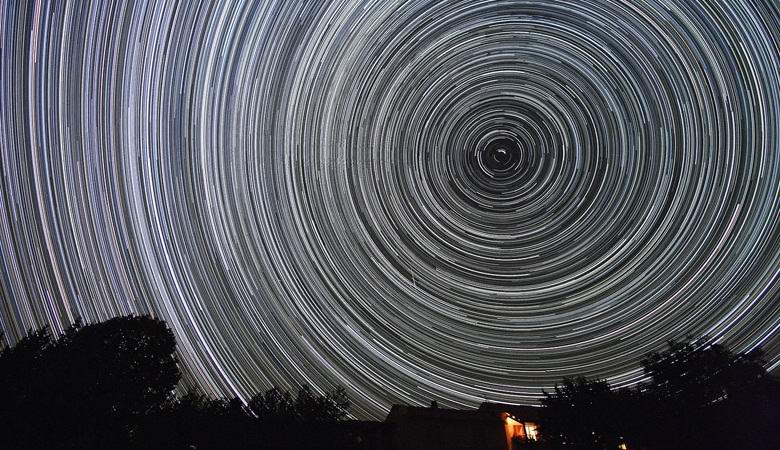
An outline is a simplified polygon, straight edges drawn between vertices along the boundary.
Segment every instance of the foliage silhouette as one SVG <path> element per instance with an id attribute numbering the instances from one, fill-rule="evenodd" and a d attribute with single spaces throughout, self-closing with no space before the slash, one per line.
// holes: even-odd
<path id="1" fill-rule="evenodd" d="M 720 345 L 712 344 L 705 338 L 696 340 L 690 338 L 681 342 L 670 342 L 667 349 L 648 355 L 641 363 L 649 381 L 633 389 L 612 390 L 605 381 L 582 378 L 566 379 L 551 393 L 543 392 L 544 419 L 540 430 L 544 441 L 548 444 L 572 449 L 614 449 L 624 442 L 630 449 L 641 448 L 664 450 L 691 449 L 737 449 L 744 448 L 774 450 L 780 449 L 777 425 L 780 421 L 780 382 L 766 372 L 761 350 L 735 354 Z"/>
<path id="2" fill-rule="evenodd" d="M 271 389 L 262 394 L 258 394 L 249 401 L 249 409 L 262 421 L 302 420 L 307 421 L 336 421 L 345 419 L 350 405 L 344 387 L 339 387 L 320 396 L 316 395 L 308 385 L 304 385 L 298 391 L 294 398 L 290 392 L 283 392 L 276 388 Z"/>
<path id="3" fill-rule="evenodd" d="M 213 399 L 195 390 L 190 390 L 180 398 L 170 402 L 154 414 L 149 415 L 133 441 L 134 448 L 219 450 L 226 449 L 258 449 L 262 440 L 254 419 L 249 416 L 241 401 L 237 399 Z"/>
<path id="4" fill-rule="evenodd" d="M 127 316 L 85 326 L 79 321 L 70 327 L 56 340 L 47 328 L 32 331 L 14 347 L 4 348 L 0 356 L 0 418 L 4 425 L 0 437 L 6 448 L 120 448 L 128 444 L 142 417 L 158 409 L 171 397 L 180 375 L 174 356 L 175 340 L 172 333 L 162 321 L 148 317 Z"/>
<path id="5" fill-rule="evenodd" d="M 543 391 L 544 398 L 540 401 L 545 408 L 544 419 L 539 430 L 547 444 L 576 450 L 607 449 L 616 449 L 624 440 L 621 430 L 626 428 L 625 419 L 625 408 L 628 392 L 612 390 L 605 380 L 589 380 L 583 377 L 564 379 L 560 385 L 556 385 L 552 393 Z"/>
<path id="6" fill-rule="evenodd" d="M 317 425 L 331 423 L 346 418 L 349 405 L 344 388 L 338 388 L 319 396 L 308 386 L 301 387 L 295 396 L 275 388 L 255 396 L 247 407 L 238 399 L 213 399 L 194 389 L 177 398 L 173 394 L 181 375 L 174 356 L 176 344 L 173 334 L 162 321 L 146 316 L 128 316 L 88 325 L 77 322 L 55 339 L 47 327 L 31 331 L 13 347 L 0 346 L 0 448 L 12 450 L 29 449 L 236 449 L 330 448 L 327 439 L 329 432 L 332 443 L 338 440 L 333 427 Z M 301 428 L 318 431 L 314 433 L 300 433 Z"/>
<path id="7" fill-rule="evenodd" d="M 667 349 L 650 355 L 641 362 L 652 382 L 640 387 L 644 400 L 639 410 L 645 415 L 652 417 L 654 426 L 639 428 L 640 439 L 654 448 L 682 449 L 741 448 L 764 449 L 780 449 L 777 426 L 780 421 L 780 382 L 765 371 L 762 351 L 758 350 L 736 354 L 721 345 L 709 343 L 707 337 L 696 340 L 690 338 L 681 342 L 670 342 Z M 657 433 L 658 427 L 666 432 Z"/>
<path id="8" fill-rule="evenodd" d="M 282 392 L 277 388 L 273 388 L 263 393 L 259 393 L 252 398 L 249 403 L 249 409 L 261 420 L 280 420 L 293 419 L 296 415 L 295 400 L 289 392 Z"/>
<path id="9" fill-rule="evenodd" d="M 173 394 L 181 376 L 175 358 L 175 338 L 164 322 L 147 316 L 126 316 L 87 326 L 77 322 L 56 339 L 47 328 L 31 331 L 14 346 L 0 346 L 0 446 L 4 449 L 199 449 L 368 449 L 357 437 L 366 424 L 344 422 L 350 405 L 344 387 L 318 395 L 310 386 L 303 386 L 294 394 L 274 388 L 254 396 L 245 406 L 240 399 L 213 399 L 193 389 L 178 398 Z M 705 339 L 689 340 L 669 343 L 667 349 L 649 355 L 641 362 L 648 381 L 636 388 L 613 390 L 605 380 L 566 379 L 551 392 L 544 392 L 541 431 L 543 443 L 524 442 L 521 448 L 612 449 L 625 442 L 632 449 L 668 450 L 687 449 L 780 449 L 780 435 L 775 431 L 780 420 L 780 382 L 766 372 L 761 350 L 736 354 Z"/>

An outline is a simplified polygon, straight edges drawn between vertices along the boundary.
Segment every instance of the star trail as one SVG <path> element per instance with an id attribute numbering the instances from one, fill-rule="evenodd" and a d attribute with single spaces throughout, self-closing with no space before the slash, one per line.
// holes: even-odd
<path id="1" fill-rule="evenodd" d="M 392 403 L 474 406 L 485 400 L 530 404 L 563 376 L 588 375 L 625 387 L 642 379 L 638 360 L 670 339 L 706 335 L 741 352 L 763 346 L 770 370 L 780 367 L 780 6 L 775 0 L 520 1 L 266 1 L 252 2 L 50 2 L 0 1 L 0 213 L 1 286 L 0 329 L 14 342 L 30 328 L 48 324 L 57 332 L 80 316 L 89 322 L 129 313 L 151 313 L 166 320 L 176 336 L 186 381 L 216 395 L 249 396 L 274 385 L 290 389 L 307 382 L 320 391 L 346 385 L 356 418 L 382 418 Z"/>

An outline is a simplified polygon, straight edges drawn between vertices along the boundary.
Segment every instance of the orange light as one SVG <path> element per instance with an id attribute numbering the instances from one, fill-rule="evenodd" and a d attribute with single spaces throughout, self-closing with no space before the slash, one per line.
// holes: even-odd
<path id="1" fill-rule="evenodd" d="M 538 440 L 538 432 L 537 425 L 533 423 L 527 423 L 529 422 L 525 423 L 526 433 L 527 439 L 535 441 Z"/>

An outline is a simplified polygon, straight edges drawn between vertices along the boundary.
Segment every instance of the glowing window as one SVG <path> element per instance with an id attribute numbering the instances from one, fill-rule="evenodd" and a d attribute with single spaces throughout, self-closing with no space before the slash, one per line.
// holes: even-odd
<path id="1" fill-rule="evenodd" d="M 535 441 L 538 440 L 538 432 L 537 425 L 533 423 L 527 423 L 529 422 L 525 423 L 525 431 L 527 438 L 527 439 Z"/>

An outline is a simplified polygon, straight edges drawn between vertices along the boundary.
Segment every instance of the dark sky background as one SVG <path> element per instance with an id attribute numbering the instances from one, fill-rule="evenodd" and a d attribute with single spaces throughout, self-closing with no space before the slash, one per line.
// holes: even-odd
<path id="1" fill-rule="evenodd" d="M 618 387 L 640 381 L 639 359 L 672 338 L 707 335 L 740 351 L 763 346 L 770 370 L 780 367 L 780 11 L 775 0 L 686 1 L 267 1 L 240 3 L 224 1 L 122 5 L 118 2 L 0 2 L 0 257 L 0 328 L 13 343 L 29 328 L 49 324 L 56 332 L 79 317 L 91 322 L 121 314 L 151 313 L 166 320 L 175 332 L 187 381 L 213 394 L 247 396 L 274 385 L 290 389 L 307 382 L 320 390 L 346 385 L 356 417 L 382 417 L 392 403 L 471 407 L 485 400 L 532 404 L 544 388 L 569 375 L 602 376 Z"/>

